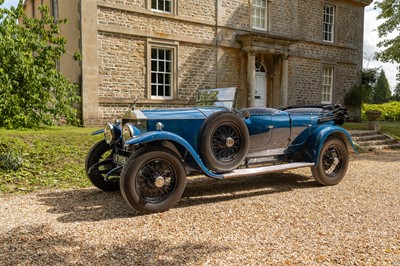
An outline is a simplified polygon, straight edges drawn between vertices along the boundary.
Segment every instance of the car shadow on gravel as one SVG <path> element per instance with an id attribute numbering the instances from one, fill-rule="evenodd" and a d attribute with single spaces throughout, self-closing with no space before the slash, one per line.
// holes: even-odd
<path id="1" fill-rule="evenodd" d="M 222 253 L 232 248 L 205 242 L 195 243 L 174 244 L 156 239 L 144 239 L 138 236 L 134 236 L 127 241 L 112 244 L 104 243 L 88 243 L 82 238 L 70 233 L 65 233 L 53 228 L 50 225 L 42 224 L 40 225 L 30 225 L 17 227 L 10 231 L 0 235 L 0 243 L 4 243 L 0 248 L 0 264 L 3 265 L 188 265 L 197 264 L 205 258 L 215 253 Z"/>
<path id="2" fill-rule="evenodd" d="M 181 199 L 175 207 L 180 208 L 232 200 L 243 198 L 256 197 L 258 196 L 291 191 L 297 189 L 320 187 L 320 185 L 314 181 L 312 177 L 289 173 L 274 173 L 266 175 L 261 175 L 250 177 L 245 177 L 222 180 L 211 180 L 205 177 L 188 183 Z"/>
<path id="3" fill-rule="evenodd" d="M 174 208 L 182 208 L 238 199 L 285 192 L 297 189 L 320 187 L 311 177 L 289 173 L 284 174 L 280 173 L 274 173 L 262 176 L 247 177 L 222 180 L 215 180 L 205 177 L 189 178 L 186 188 L 182 197 Z M 125 203 L 119 191 L 113 192 L 104 192 L 95 188 L 88 189 L 80 189 L 37 194 L 38 201 L 45 205 L 50 206 L 48 212 L 60 215 L 57 220 L 63 223 L 69 223 L 83 221 L 99 221 L 120 218 L 127 218 L 140 215 L 134 213 Z"/>

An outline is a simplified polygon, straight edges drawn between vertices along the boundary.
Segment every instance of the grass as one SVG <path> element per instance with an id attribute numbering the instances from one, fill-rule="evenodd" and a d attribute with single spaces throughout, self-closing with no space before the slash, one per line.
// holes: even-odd
<path id="1" fill-rule="evenodd" d="M 395 138 L 400 141 L 400 122 L 399 122 L 379 121 L 379 122 L 381 126 L 381 131 Z M 347 123 L 347 122 L 342 126 L 347 130 L 356 130 L 365 129 L 367 124 L 367 122 L 355 123 Z"/>
<path id="2" fill-rule="evenodd" d="M 87 178 L 84 169 L 84 163 L 86 155 L 92 145 L 101 139 L 103 135 L 97 136 L 90 136 L 94 129 L 87 128 L 65 127 L 56 127 L 37 130 L 6 130 L 0 129 L 0 146 L 13 150 L 16 155 L 22 159 L 22 163 L 18 170 L 6 170 L 4 163 L 0 167 L 0 194 L 22 192 L 28 192 L 46 188 L 78 188 L 90 186 L 90 182 Z"/>

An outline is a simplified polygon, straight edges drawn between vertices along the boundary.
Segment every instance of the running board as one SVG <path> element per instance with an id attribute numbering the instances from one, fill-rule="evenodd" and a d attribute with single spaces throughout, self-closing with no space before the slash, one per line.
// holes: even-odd
<path id="1" fill-rule="evenodd" d="M 228 173 L 223 174 L 223 178 L 225 179 L 238 177 L 249 176 L 264 174 L 273 172 L 277 172 L 287 170 L 305 167 L 311 167 L 316 165 L 314 163 L 306 162 L 297 162 L 295 163 L 289 163 L 285 164 L 273 165 L 269 166 L 252 168 L 238 169 L 232 171 Z"/>

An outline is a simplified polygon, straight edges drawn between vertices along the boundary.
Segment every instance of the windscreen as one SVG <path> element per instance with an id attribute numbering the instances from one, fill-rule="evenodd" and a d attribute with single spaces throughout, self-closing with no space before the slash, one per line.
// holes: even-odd
<path id="1" fill-rule="evenodd" d="M 233 108 L 234 107 L 236 92 L 236 88 L 234 87 L 228 87 L 230 88 L 226 88 L 204 89 L 200 89 L 198 92 L 198 96 L 196 102 L 196 106 L 221 106 L 229 108 Z"/>

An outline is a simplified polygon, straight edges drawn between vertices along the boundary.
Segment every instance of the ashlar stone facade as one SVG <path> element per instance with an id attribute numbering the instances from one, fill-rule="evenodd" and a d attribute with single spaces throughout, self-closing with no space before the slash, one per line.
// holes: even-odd
<path id="1" fill-rule="evenodd" d="M 193 106 L 198 89 L 235 86 L 238 90 L 238 107 L 260 106 L 283 107 L 288 105 L 342 103 L 344 95 L 355 85 L 359 84 L 362 61 L 364 7 L 370 4 L 371 0 L 210 0 L 100 0 L 96 1 L 79 1 L 76 9 L 79 19 L 79 47 L 83 56 L 80 68 L 82 95 L 82 118 L 85 126 L 98 125 L 122 115 L 133 102 L 138 108 L 175 107 Z"/>

